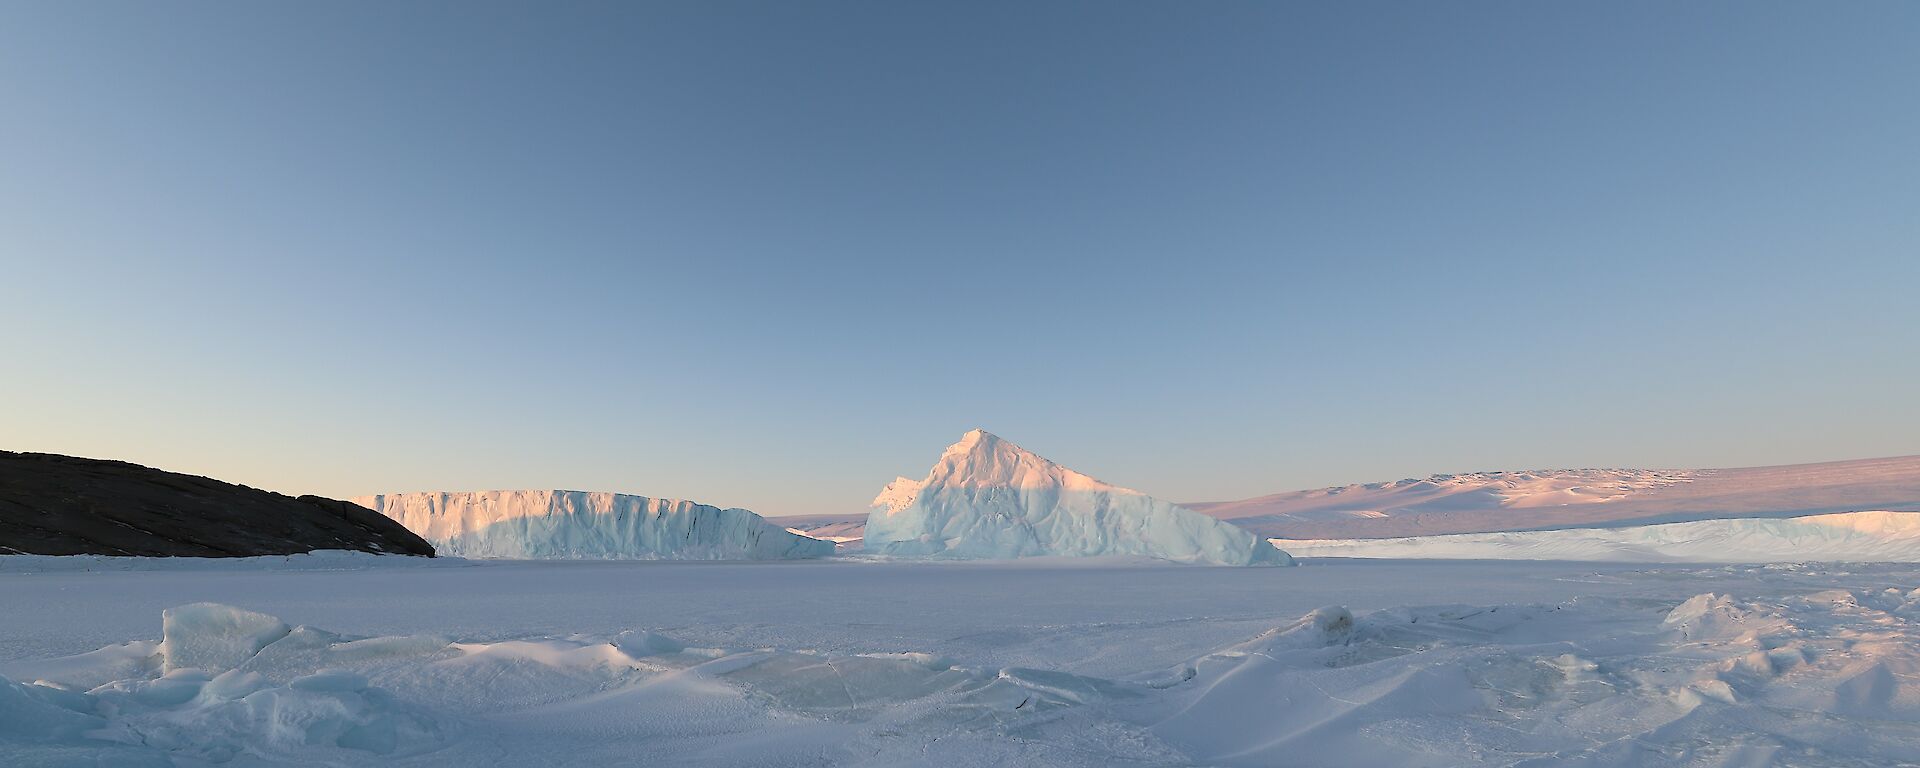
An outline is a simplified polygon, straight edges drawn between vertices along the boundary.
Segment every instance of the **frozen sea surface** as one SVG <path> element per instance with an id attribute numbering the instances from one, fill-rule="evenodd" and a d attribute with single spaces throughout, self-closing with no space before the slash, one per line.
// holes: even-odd
<path id="1" fill-rule="evenodd" d="M 936 563 L 835 560 L 773 563 L 497 562 L 394 566 L 351 559 L 336 563 L 170 563 L 164 570 L 105 560 L 94 570 L 0 562 L 0 765 L 52 765 L 112 758 L 129 764 L 674 765 L 1871 765 L 1920 759 L 1920 565 L 1693 566 L 1539 562 L 1307 560 L 1291 570 L 1173 566 L 1123 560 Z"/>

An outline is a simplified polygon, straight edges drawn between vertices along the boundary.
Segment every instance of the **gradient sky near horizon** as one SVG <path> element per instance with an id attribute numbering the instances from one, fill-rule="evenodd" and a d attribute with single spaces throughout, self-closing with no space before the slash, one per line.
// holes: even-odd
<path id="1" fill-rule="evenodd" d="M 0 448 L 116 458 L 299 494 L 537 487 L 627 491 L 786 514 L 856 512 L 895 474 L 921 475 L 945 445 L 978 426 L 1092 475 L 1182 502 L 1457 471 L 1575 466 L 1739 466 L 1920 453 L 1920 3 L 934 3 L 6 2 L 0 12 Z"/>

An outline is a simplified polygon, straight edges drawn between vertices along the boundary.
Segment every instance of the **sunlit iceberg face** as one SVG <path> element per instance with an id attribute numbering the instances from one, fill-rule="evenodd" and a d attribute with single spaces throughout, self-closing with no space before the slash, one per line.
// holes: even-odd
<path id="1" fill-rule="evenodd" d="M 693 502 L 622 494 L 569 491 L 489 491 L 453 493 L 409 493 L 364 497 L 354 500 L 398 521 L 431 542 L 442 555 L 471 558 L 745 560 L 809 558 L 833 554 L 834 543 L 796 534 L 745 509 L 723 509 Z"/>

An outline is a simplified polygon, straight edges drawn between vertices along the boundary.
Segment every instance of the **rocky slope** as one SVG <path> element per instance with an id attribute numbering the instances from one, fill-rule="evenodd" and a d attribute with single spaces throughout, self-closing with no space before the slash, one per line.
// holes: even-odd
<path id="1" fill-rule="evenodd" d="M 433 556 L 434 548 L 402 526 L 370 510 L 346 502 L 314 496 L 293 497 L 202 477 L 164 471 L 124 462 L 48 454 L 0 452 L 0 554 L 234 557 L 303 553 L 318 550 L 352 550 L 389 554 Z"/>

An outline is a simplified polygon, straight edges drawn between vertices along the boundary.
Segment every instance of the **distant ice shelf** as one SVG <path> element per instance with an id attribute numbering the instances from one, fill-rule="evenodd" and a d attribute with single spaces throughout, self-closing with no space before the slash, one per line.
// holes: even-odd
<path id="1" fill-rule="evenodd" d="M 835 543 L 793 533 L 745 509 L 724 509 L 688 501 L 620 494 L 553 490 L 397 493 L 353 498 L 354 502 L 390 517 L 431 542 L 444 555 L 469 558 L 576 559 L 764 560 L 822 557 L 833 553 Z"/>
<path id="2" fill-rule="evenodd" d="M 1333 557 L 1413 559 L 1482 559 L 1745 563 L 1794 562 L 1920 562 L 1920 512 L 1864 511 L 1776 519 L 1742 518 L 1621 527 L 1441 535 L 1378 539 L 1272 540 L 1274 544 L 1302 557 Z"/>
<path id="3" fill-rule="evenodd" d="M 1183 506 L 1239 525 L 1261 536 L 1285 539 L 1371 539 L 1686 522 L 1736 518 L 1781 518 L 1856 511 L 1920 509 L 1920 455 L 1779 466 L 1718 469 L 1567 469 L 1477 472 L 1295 491 L 1235 501 L 1193 502 Z"/>

